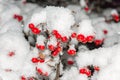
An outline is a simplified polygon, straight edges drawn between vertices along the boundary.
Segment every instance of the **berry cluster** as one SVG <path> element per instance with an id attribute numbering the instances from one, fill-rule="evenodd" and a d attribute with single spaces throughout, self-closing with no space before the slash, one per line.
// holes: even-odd
<path id="1" fill-rule="evenodd" d="M 84 74 L 88 76 L 88 77 L 92 76 L 93 73 L 91 69 L 90 71 L 90 69 L 86 67 L 84 68 L 79 69 L 79 73 L 82 74 Z M 100 69 L 98 66 L 93 66 L 93 70 L 98 72 Z"/>
<path id="2" fill-rule="evenodd" d="M 34 24 L 30 23 L 29 26 L 29 27 L 31 30 L 33 34 L 38 34 L 42 31 L 37 28 L 37 26 L 36 28 Z"/>
<path id="3" fill-rule="evenodd" d="M 19 21 L 20 23 L 23 19 L 24 18 L 20 15 L 16 14 L 14 14 L 13 18 Z"/>

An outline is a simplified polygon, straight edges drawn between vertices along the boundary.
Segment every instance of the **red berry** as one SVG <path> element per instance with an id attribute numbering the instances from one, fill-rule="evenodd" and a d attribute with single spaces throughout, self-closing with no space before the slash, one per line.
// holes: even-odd
<path id="1" fill-rule="evenodd" d="M 52 33 L 54 35 L 55 35 L 59 32 L 57 30 L 53 30 Z"/>
<path id="2" fill-rule="evenodd" d="M 72 60 L 68 60 L 67 62 L 69 65 L 73 65 L 74 63 Z"/>
<path id="3" fill-rule="evenodd" d="M 32 22 L 31 24 L 30 22 L 29 27 L 31 29 L 35 28 L 35 26 Z"/>
<path id="4" fill-rule="evenodd" d="M 56 50 L 54 51 L 53 51 L 51 55 L 54 57 L 58 55 L 60 53 Z"/>
<path id="5" fill-rule="evenodd" d="M 98 66 L 94 66 L 94 70 L 99 71 L 100 69 Z"/>
<path id="6" fill-rule="evenodd" d="M 17 19 L 19 22 L 23 20 L 23 16 L 21 16 L 19 15 Z"/>
<path id="7" fill-rule="evenodd" d="M 58 33 L 54 36 L 58 39 L 61 39 L 61 35 Z"/>
<path id="8" fill-rule="evenodd" d="M 45 48 L 45 46 L 43 45 L 39 45 L 36 47 L 40 50 L 44 50 Z"/>
<path id="9" fill-rule="evenodd" d="M 35 80 L 33 79 L 35 78 L 31 77 L 27 80 Z"/>
<path id="10" fill-rule="evenodd" d="M 69 39 L 65 36 L 61 38 L 62 42 L 67 42 L 68 40 Z"/>
<path id="11" fill-rule="evenodd" d="M 43 59 L 40 59 L 39 62 L 42 63 L 46 60 Z"/>
<path id="12" fill-rule="evenodd" d="M 119 17 L 119 15 L 113 15 L 113 19 L 117 22 L 120 20 Z"/>
<path id="13" fill-rule="evenodd" d="M 48 72 L 46 72 L 45 71 L 44 76 L 48 76 Z"/>
<path id="14" fill-rule="evenodd" d="M 86 40 L 88 41 L 86 42 L 92 42 L 94 40 L 94 36 L 87 36 Z"/>
<path id="15" fill-rule="evenodd" d="M 32 58 L 32 60 L 30 60 L 34 63 L 38 63 L 40 61 L 36 58 Z"/>
<path id="16" fill-rule="evenodd" d="M 58 46 L 56 49 L 57 52 L 59 52 L 63 49 L 62 48 Z"/>
<path id="17" fill-rule="evenodd" d="M 12 57 L 13 56 L 16 54 L 13 52 L 9 52 L 8 56 Z"/>
<path id="18" fill-rule="evenodd" d="M 77 34 L 76 33 L 72 33 L 71 36 L 72 38 L 76 38 Z"/>
<path id="19" fill-rule="evenodd" d="M 91 76 L 91 71 L 85 68 L 83 68 L 79 70 L 79 73 L 82 74 L 86 74 L 87 76 Z"/>
<path id="20" fill-rule="evenodd" d="M 55 48 L 53 45 L 48 45 L 49 50 L 53 51 Z"/>
<path id="21" fill-rule="evenodd" d="M 103 33 L 106 34 L 109 32 L 107 30 L 103 30 Z"/>
<path id="22" fill-rule="evenodd" d="M 95 40 L 94 42 L 96 46 L 101 45 L 102 44 L 102 40 Z"/>
<path id="23" fill-rule="evenodd" d="M 21 80 L 28 80 L 24 77 L 26 76 L 21 76 Z"/>
<path id="24" fill-rule="evenodd" d="M 41 32 L 38 28 L 34 27 L 33 29 L 32 27 L 32 32 L 35 34 L 39 34 Z"/>
<path id="25" fill-rule="evenodd" d="M 82 43 L 85 43 L 83 44 L 87 43 L 87 39 L 85 37 L 83 41 L 82 39 Z"/>
<path id="26" fill-rule="evenodd" d="M 89 11 L 89 7 L 87 6 L 83 9 L 87 12 Z"/>
<path id="27" fill-rule="evenodd" d="M 81 74 L 84 74 L 88 71 L 84 68 L 83 68 L 79 70 L 80 75 Z"/>
<path id="28" fill-rule="evenodd" d="M 83 34 L 79 34 L 77 37 L 77 40 L 81 42 L 85 40 L 85 36 Z"/>
<path id="29" fill-rule="evenodd" d="M 68 54 L 73 56 L 74 55 L 76 54 L 76 51 L 71 49 L 67 51 Z"/>
<path id="30" fill-rule="evenodd" d="M 85 73 L 87 76 L 91 76 L 91 71 L 89 70 Z"/>
<path id="31" fill-rule="evenodd" d="M 19 22 L 22 21 L 23 17 L 21 15 L 15 14 L 14 15 L 14 19 L 17 19 Z"/>
<path id="32" fill-rule="evenodd" d="M 36 67 L 36 70 L 40 75 L 44 73 L 43 72 L 42 69 Z"/>
<path id="33" fill-rule="evenodd" d="M 13 18 L 16 19 L 17 18 L 17 14 L 14 14 Z"/>

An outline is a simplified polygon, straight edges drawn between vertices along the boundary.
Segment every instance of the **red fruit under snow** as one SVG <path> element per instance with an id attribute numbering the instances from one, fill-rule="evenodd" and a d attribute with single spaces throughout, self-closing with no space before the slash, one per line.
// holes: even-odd
<path id="1" fill-rule="evenodd" d="M 19 22 L 23 20 L 23 17 L 22 16 L 18 16 L 17 20 L 19 21 Z"/>
<path id="2" fill-rule="evenodd" d="M 56 35 L 55 33 L 55 37 L 58 39 L 61 39 L 61 35 L 58 33 Z"/>
<path id="3" fill-rule="evenodd" d="M 31 24 L 30 22 L 29 27 L 31 29 L 35 28 L 35 26 L 32 22 Z"/>
<path id="4" fill-rule="evenodd" d="M 39 34 L 41 32 L 38 28 L 34 27 L 33 29 L 32 27 L 32 32 L 35 34 Z"/>
<path id="5" fill-rule="evenodd" d="M 14 14 L 13 18 L 16 19 L 17 18 L 17 14 Z"/>
<path id="6" fill-rule="evenodd" d="M 21 76 L 21 80 L 28 80 L 24 77 L 26 76 Z"/>
<path id="7" fill-rule="evenodd" d="M 107 30 L 103 30 L 103 33 L 106 34 L 109 32 Z"/>
<path id="8" fill-rule="evenodd" d="M 69 39 L 65 36 L 61 38 L 62 42 L 67 42 L 68 40 Z"/>
<path id="9" fill-rule="evenodd" d="M 87 36 L 86 40 L 88 41 L 86 42 L 92 42 L 94 40 L 94 36 L 90 35 L 91 36 Z"/>
<path id="10" fill-rule="evenodd" d="M 73 65 L 74 63 L 72 60 L 68 60 L 67 62 L 69 65 Z"/>
<path id="11" fill-rule="evenodd" d="M 95 40 L 94 42 L 96 46 L 101 45 L 103 41 L 101 40 Z"/>
<path id="12" fill-rule="evenodd" d="M 44 59 L 40 59 L 39 62 L 42 63 L 46 61 Z"/>
<path id="13" fill-rule="evenodd" d="M 32 58 L 32 60 L 30 60 L 34 63 L 38 63 L 40 61 L 36 58 Z"/>
<path id="14" fill-rule="evenodd" d="M 40 75 L 44 73 L 43 72 L 42 69 L 36 67 L 36 70 Z"/>
<path id="15" fill-rule="evenodd" d="M 56 50 L 54 51 L 53 51 L 51 55 L 54 57 L 58 55 L 60 53 Z"/>
<path id="16" fill-rule="evenodd" d="M 87 76 L 91 76 L 91 71 L 89 70 L 85 73 Z"/>
<path id="17" fill-rule="evenodd" d="M 71 36 L 72 38 L 76 38 L 77 34 L 76 33 L 72 33 Z"/>
<path id="18" fill-rule="evenodd" d="M 85 40 L 85 36 L 83 34 L 79 34 L 77 37 L 77 40 L 81 42 Z"/>
<path id="19" fill-rule="evenodd" d="M 57 30 L 53 30 L 52 33 L 54 35 L 55 35 L 59 32 Z"/>
<path id="20" fill-rule="evenodd" d="M 94 70 L 99 71 L 100 69 L 98 66 L 94 66 Z"/>
<path id="21" fill-rule="evenodd" d="M 62 49 L 59 45 L 56 49 L 57 52 L 60 52 Z"/>
<path id="22" fill-rule="evenodd" d="M 46 72 L 45 71 L 44 76 L 48 76 L 48 72 Z"/>
<path id="23" fill-rule="evenodd" d="M 23 20 L 23 17 L 20 15 L 15 14 L 14 17 L 15 20 L 16 18 L 19 22 Z"/>
<path id="24" fill-rule="evenodd" d="M 8 56 L 12 57 L 13 56 L 16 54 L 13 52 L 9 52 Z"/>
<path id="25" fill-rule="evenodd" d="M 79 70 L 79 73 L 82 74 L 86 74 L 87 76 L 91 76 L 91 71 L 85 68 L 83 68 Z"/>
<path id="26" fill-rule="evenodd" d="M 83 41 L 82 39 L 82 43 L 85 43 L 83 44 L 87 43 L 87 39 L 85 37 Z"/>
<path id="27" fill-rule="evenodd" d="M 37 48 L 40 50 L 44 50 L 45 48 L 45 46 L 43 45 L 37 45 Z"/>
<path id="28" fill-rule="evenodd" d="M 119 17 L 119 15 L 113 15 L 113 19 L 117 22 L 120 20 Z"/>
<path id="29" fill-rule="evenodd" d="M 48 45 L 49 50 L 53 51 L 55 48 L 53 45 Z"/>
<path id="30" fill-rule="evenodd" d="M 84 74 L 88 71 L 84 68 L 83 68 L 79 70 L 80 75 L 81 74 Z"/>
<path id="31" fill-rule="evenodd" d="M 83 9 L 87 12 L 89 11 L 89 7 L 87 6 Z"/>
<path id="32" fill-rule="evenodd" d="M 67 51 L 68 54 L 73 56 L 74 54 L 75 56 L 76 52 L 75 50 L 71 50 L 71 49 Z"/>

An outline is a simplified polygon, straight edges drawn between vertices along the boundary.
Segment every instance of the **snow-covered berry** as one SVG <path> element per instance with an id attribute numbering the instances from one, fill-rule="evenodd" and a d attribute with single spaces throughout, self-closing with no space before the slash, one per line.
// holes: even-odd
<path id="1" fill-rule="evenodd" d="M 95 40 L 94 42 L 96 46 L 98 46 L 102 44 L 103 40 Z"/>
<path id="2" fill-rule="evenodd" d="M 40 59 L 39 62 L 42 63 L 46 61 L 44 59 Z"/>
<path id="3" fill-rule="evenodd" d="M 42 31 L 35 27 L 31 29 L 32 33 L 34 34 L 38 34 Z"/>
<path id="4" fill-rule="evenodd" d="M 15 14 L 14 15 L 14 19 L 17 19 L 19 22 L 23 20 L 23 17 L 21 15 Z"/>
<path id="5" fill-rule="evenodd" d="M 91 36 L 87 36 L 86 40 L 87 38 L 87 42 L 92 42 L 94 40 L 94 36 L 90 35 Z"/>
<path id="6" fill-rule="evenodd" d="M 15 52 L 9 52 L 8 56 L 12 57 L 13 56 L 15 55 Z"/>
<path id="7" fill-rule="evenodd" d="M 76 51 L 72 49 L 71 49 L 67 51 L 68 54 L 72 56 L 74 56 L 76 53 Z"/>
<path id="8" fill-rule="evenodd" d="M 67 64 L 72 65 L 74 64 L 74 61 L 73 60 L 69 60 L 68 59 Z"/>
<path id="9" fill-rule="evenodd" d="M 85 68 L 81 68 L 79 71 L 80 74 L 86 74 L 88 77 L 91 76 L 91 71 L 89 69 Z"/>
<path id="10" fill-rule="evenodd" d="M 83 42 L 85 40 L 85 36 L 82 34 L 80 34 L 77 36 L 77 40 L 81 42 Z"/>
<path id="11" fill-rule="evenodd" d="M 106 34 L 109 32 L 107 30 L 103 30 L 103 33 Z"/>
<path id="12" fill-rule="evenodd" d="M 94 66 L 94 69 L 95 71 L 99 71 L 100 69 L 98 66 Z"/>
<path id="13" fill-rule="evenodd" d="M 49 50 L 53 51 L 55 48 L 53 45 L 48 45 Z"/>
<path id="14" fill-rule="evenodd" d="M 77 34 L 75 32 L 71 34 L 72 39 L 73 38 L 76 38 Z"/>
<path id="15" fill-rule="evenodd" d="M 40 50 L 44 50 L 45 48 L 45 46 L 44 45 L 40 45 L 36 44 L 36 47 Z"/>
<path id="16" fill-rule="evenodd" d="M 40 61 L 36 58 L 32 58 L 32 60 L 30 60 L 34 63 L 38 63 Z"/>
<path id="17" fill-rule="evenodd" d="M 68 40 L 69 39 L 65 36 L 61 38 L 62 43 L 63 42 L 67 42 Z"/>
<path id="18" fill-rule="evenodd" d="M 26 80 L 28 79 L 24 76 L 21 76 L 21 80 Z"/>
<path id="19" fill-rule="evenodd" d="M 31 24 L 30 22 L 29 27 L 31 29 L 35 28 L 35 26 L 32 22 Z"/>

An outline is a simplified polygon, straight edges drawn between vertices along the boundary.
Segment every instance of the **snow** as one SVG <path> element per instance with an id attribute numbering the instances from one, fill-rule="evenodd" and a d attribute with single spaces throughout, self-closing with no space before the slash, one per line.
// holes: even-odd
<path id="1" fill-rule="evenodd" d="M 51 80 L 54 80 L 56 76 L 57 66 L 60 62 L 60 80 L 120 80 L 120 26 L 120 22 L 112 22 L 108 23 L 107 24 L 106 19 L 112 19 L 112 16 L 115 15 L 119 16 L 117 10 L 113 9 L 108 9 L 104 11 L 101 15 L 94 13 L 89 13 L 89 14 L 84 11 L 83 8 L 87 6 L 85 0 L 80 0 L 80 5 L 70 5 L 66 7 L 59 7 L 51 6 L 41 7 L 35 4 L 28 3 L 24 4 L 23 5 L 21 1 L 17 1 L 11 0 L 9 3 L 8 0 L 0 0 L 0 80 L 21 80 L 20 77 L 23 76 L 26 78 L 33 77 L 41 79 L 47 78 Z M 94 37 L 93 41 L 89 43 L 85 44 L 84 44 L 80 42 L 76 39 L 77 36 L 74 37 L 76 38 L 72 38 L 71 35 L 74 31 L 77 35 L 82 34 L 86 37 L 90 36 L 90 35 Z M 88 69 L 89 66 L 97 66 L 101 69 L 98 71 L 94 70 L 93 74 L 89 77 L 86 75 L 79 72 L 80 69 L 84 68 Z M 94 40 L 99 40 L 103 41 L 103 46 L 101 43 L 101 47 L 90 50 L 87 47 L 88 44 L 94 44 Z M 29 23 L 34 23 L 35 27 L 41 30 L 41 34 L 33 34 L 29 28 Z M 56 29 L 61 36 L 62 37 L 67 37 L 68 39 L 67 43 L 62 42 L 61 38 L 57 39 L 55 35 L 51 32 Z M 23 16 L 23 20 L 20 22 L 13 18 L 15 14 Z M 68 55 L 67 50 L 72 49 L 76 51 L 76 55 Z M 46 48 L 43 50 L 39 50 L 36 46 L 38 45 L 42 45 Z M 74 64 L 72 65 L 68 65 L 67 61 L 69 61 L 70 60 L 74 62 Z M 48 46 L 50 45 L 54 46 L 55 50 L 50 50 Z M 51 56 L 52 52 L 56 52 L 55 51 L 59 53 L 55 56 Z M 35 58 L 39 60 L 34 63 L 31 58 Z M 37 69 L 41 69 L 43 71 L 41 72 L 37 71 Z M 95 47 L 99 47 L 96 44 Z M 44 60 L 43 62 L 41 61 L 40 63 L 40 60 Z M 103 17 L 100 16 L 102 15 Z"/>
<path id="2" fill-rule="evenodd" d="M 77 68 L 75 67 L 73 67 L 69 70 L 65 71 L 64 76 L 60 79 L 63 80 L 80 80 L 81 79 L 88 80 L 86 75 L 80 75 L 78 72 Z"/>
<path id="3" fill-rule="evenodd" d="M 120 56 L 119 52 L 120 48 L 119 50 L 120 45 L 119 44 L 117 45 L 112 47 L 106 48 L 102 48 L 91 51 L 88 51 L 77 54 L 79 55 L 76 57 L 77 65 L 80 67 L 78 68 L 83 67 L 90 65 L 96 65 L 100 67 L 100 72 L 95 76 L 97 76 L 97 80 L 108 80 L 110 79 L 119 80 L 120 78 L 118 75 L 120 74 L 120 68 L 117 66 L 120 66 L 119 63 L 119 58 L 120 60 L 119 56 Z"/>
<path id="4" fill-rule="evenodd" d="M 86 19 L 87 20 L 82 20 L 79 24 L 79 28 L 77 29 L 77 33 L 80 34 L 84 34 L 86 36 L 90 35 L 95 36 L 95 29 L 94 29 L 90 20 Z"/>

